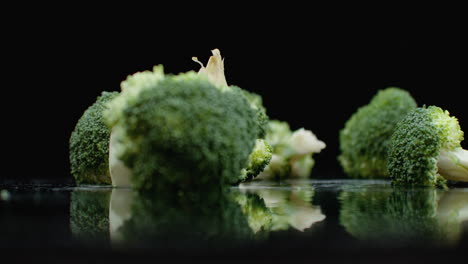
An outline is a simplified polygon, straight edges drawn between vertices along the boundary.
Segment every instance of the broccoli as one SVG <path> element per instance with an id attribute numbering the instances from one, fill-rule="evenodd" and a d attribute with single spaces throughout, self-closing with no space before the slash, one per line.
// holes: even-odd
<path id="1" fill-rule="evenodd" d="M 314 161 L 312 157 L 312 153 L 318 153 L 326 146 L 324 142 L 320 141 L 311 131 L 301 128 L 293 132 L 291 130 L 288 123 L 276 120 L 269 120 L 265 141 L 271 146 L 273 154 L 270 162 L 263 171 L 259 174 L 258 179 L 282 179 L 290 177 L 295 177 L 304 178 L 309 177 L 312 169 L 314 165 Z"/>
<path id="2" fill-rule="evenodd" d="M 463 149 L 461 145 L 464 135 L 456 118 L 449 115 L 449 112 L 435 106 L 417 108 L 398 123 L 389 145 L 389 155 L 388 170 L 393 184 L 398 185 L 421 186 L 446 186 L 446 180 L 461 181 L 468 182 L 468 151 Z"/>
<path id="3" fill-rule="evenodd" d="M 339 195 L 341 206 L 339 216 L 340 223 L 351 235 L 360 240 L 375 243 L 393 244 L 399 246 L 419 244 L 427 244 L 451 246 L 458 242 L 462 234 L 462 222 L 468 219 L 467 215 L 468 193 L 463 190 L 443 190 L 431 188 L 420 188 L 406 189 L 399 187 L 379 189 L 375 187 L 371 189 L 346 190 Z"/>
<path id="4" fill-rule="evenodd" d="M 105 119 L 108 126 L 112 128 L 110 150 L 110 161 L 112 182 L 113 186 L 128 186 L 129 181 L 135 189 L 152 189 L 166 192 L 170 189 L 176 192 L 187 190 L 214 188 L 228 184 L 233 184 L 239 181 L 241 169 L 246 165 L 258 137 L 259 130 L 256 113 L 238 87 L 232 86 L 227 89 L 219 89 L 205 76 L 191 72 L 174 75 L 164 75 L 162 66 L 156 66 L 152 72 L 135 73 L 122 83 L 122 93 L 108 104 L 109 107 L 105 113 Z"/>
<path id="5" fill-rule="evenodd" d="M 243 182 L 254 178 L 261 173 L 272 158 L 272 154 L 270 146 L 263 140 L 265 136 L 269 119 L 266 113 L 266 109 L 263 105 L 263 101 L 261 96 L 257 94 L 240 88 L 237 88 L 250 104 L 251 108 L 256 112 L 258 129 L 259 132 L 257 141 L 253 150 L 249 157 L 247 164 L 241 171 L 239 179 L 239 182 Z M 205 76 L 219 89 L 223 91 L 234 89 L 230 86 L 228 86 L 224 72 L 224 62 L 218 49 L 214 49 L 212 52 L 213 56 L 210 57 L 206 67 L 199 61 L 197 57 L 192 57 L 192 60 L 200 64 L 201 66 L 198 74 Z"/>
<path id="6" fill-rule="evenodd" d="M 86 190 L 78 189 L 71 192 L 70 207 L 70 227 L 72 236 L 80 240 L 85 240 L 104 241 L 109 239 L 109 214 L 110 190 L 103 189 L 101 190 Z"/>
<path id="7" fill-rule="evenodd" d="M 103 116 L 103 112 L 106 108 L 106 103 L 114 98 L 119 94 L 116 92 L 102 92 L 101 96 L 98 97 L 95 103 L 86 110 L 78 121 L 70 138 L 70 151 L 69 156 L 70 160 L 71 172 L 75 179 L 76 183 L 81 184 L 110 184 L 111 182 L 109 171 L 108 159 L 110 130 L 104 122 Z"/>
<path id="8" fill-rule="evenodd" d="M 390 87 L 378 92 L 372 99 L 369 104 L 361 107 L 351 116 L 339 134 L 339 142 L 341 154 L 339 155 L 338 159 L 345 173 L 354 178 L 384 178 L 388 177 L 387 164 L 387 154 L 389 142 L 397 123 L 408 113 L 417 107 L 416 102 L 407 91 L 394 87 Z"/>

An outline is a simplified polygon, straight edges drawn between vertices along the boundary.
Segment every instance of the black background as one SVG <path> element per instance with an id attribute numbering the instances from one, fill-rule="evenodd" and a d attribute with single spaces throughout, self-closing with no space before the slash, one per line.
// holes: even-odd
<path id="1" fill-rule="evenodd" d="M 20 137 L 9 150 L 12 161 L 7 164 L 17 172 L 6 175 L 18 179 L 71 179 L 68 160 L 68 140 L 76 122 L 84 111 L 102 91 L 118 91 L 120 82 L 136 71 L 151 70 L 153 65 L 163 64 L 167 73 L 176 73 L 199 69 L 199 65 L 190 60 L 193 55 L 205 63 L 211 54 L 210 49 L 219 48 L 224 59 L 227 82 L 262 95 L 270 118 L 288 121 L 293 129 L 303 127 L 311 130 L 328 145 L 320 154 L 314 155 L 316 162 L 312 178 L 346 178 L 335 158 L 339 153 L 338 134 L 345 122 L 357 108 L 367 103 L 378 90 L 391 86 L 401 87 L 409 91 L 420 105 L 438 105 L 458 117 L 463 129 L 467 130 L 468 116 L 466 109 L 466 43 L 460 31 L 434 23 L 421 22 L 414 25 L 377 25 L 370 19 L 356 24 L 352 17 L 338 21 L 301 15 L 288 17 L 273 15 L 267 19 L 260 18 L 253 22 L 243 20 L 243 13 L 205 15 L 176 23 L 164 23 L 168 20 L 144 16 L 129 21 L 121 12 L 111 19 L 101 18 L 99 14 L 82 13 L 69 18 L 66 13 L 49 19 L 40 18 L 13 32 L 13 36 L 6 42 L 12 46 L 6 52 L 14 55 L 14 61 L 11 65 L 14 89 L 7 89 L 14 94 L 5 100 L 5 104 L 11 99 L 19 102 L 19 109 L 28 109 L 10 120 L 3 130 Z"/>
<path id="2" fill-rule="evenodd" d="M 124 10 L 116 11 L 110 6 L 105 7 L 72 5 L 64 6 L 48 6 L 41 2 L 40 9 L 31 4 L 22 6 L 16 11 L 5 7 L 1 32 L 3 74 L 2 91 L 2 141 L 4 161 L 0 177 L 16 180 L 43 179 L 47 182 L 72 181 L 68 160 L 68 140 L 76 122 L 86 108 L 93 103 L 101 91 L 117 91 L 122 80 L 136 71 L 149 70 L 156 64 L 163 64 L 167 73 L 175 73 L 198 69 L 198 65 L 190 60 L 193 55 L 206 62 L 212 48 L 219 48 L 225 58 L 227 82 L 262 95 L 270 117 L 288 121 L 293 129 L 303 127 L 312 130 L 319 138 L 327 143 L 327 148 L 315 157 L 316 162 L 312 178 L 346 178 L 336 160 L 338 153 L 338 133 L 348 118 L 358 107 L 367 103 L 377 90 L 390 86 L 396 86 L 409 90 L 419 104 L 439 105 L 459 118 L 463 130 L 468 130 L 467 95 L 467 47 L 465 23 L 453 11 L 443 14 L 438 3 L 436 12 L 427 12 L 423 5 L 405 15 L 395 11 L 383 12 L 394 4 L 383 3 L 380 10 L 365 5 L 361 10 L 364 15 L 333 2 L 331 8 L 326 10 L 316 5 L 304 7 L 285 4 L 261 6 L 260 10 L 252 10 L 250 6 L 242 6 L 240 11 L 223 4 L 200 10 L 191 9 L 184 3 L 173 2 L 178 6 L 170 8 L 123 4 Z M 327 249 L 327 243 L 315 250 L 308 244 L 302 244 L 308 250 L 298 251 L 267 250 L 272 259 L 278 259 L 304 256 L 338 261 L 367 260 L 389 263 L 393 260 L 425 260 L 431 263 L 440 262 L 441 255 L 445 260 L 456 258 L 467 251 L 462 248 L 457 255 L 451 252 L 403 250 L 397 251 L 381 249 L 371 254 L 356 247 L 350 252 Z M 38 240 L 36 244 L 45 247 L 26 255 L 23 250 L 5 250 L 14 259 L 35 258 L 40 254 L 51 259 L 59 253 L 70 263 L 93 255 L 94 259 L 126 261 L 130 257 L 112 252 L 79 252 L 72 248 L 46 249 L 45 240 Z M 68 216 L 66 212 L 60 219 L 41 218 L 48 228 L 38 233 L 59 242 L 69 229 L 55 224 L 68 222 Z M 64 214 L 68 202 L 67 197 L 57 197 L 58 207 L 47 207 L 58 214 Z M 45 208 L 34 202 L 35 212 L 29 207 L 24 211 L 28 217 L 41 215 Z M 332 204 L 326 214 L 337 214 L 337 206 Z M 33 233 L 35 225 L 21 229 Z M 233 256 L 248 252 L 234 252 Z M 408 10 L 407 5 L 398 10 Z M 409 24 L 408 15 L 414 20 Z M 461 144 L 467 148 L 466 141 Z"/>

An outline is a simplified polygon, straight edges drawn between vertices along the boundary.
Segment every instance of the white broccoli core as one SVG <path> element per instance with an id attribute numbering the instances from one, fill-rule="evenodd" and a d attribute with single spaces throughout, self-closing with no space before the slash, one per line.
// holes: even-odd
<path id="1" fill-rule="evenodd" d="M 210 56 L 209 60 L 206 67 L 199 61 L 197 57 L 192 57 L 192 60 L 200 64 L 201 66 L 200 70 L 199 70 L 198 74 L 207 76 L 210 82 L 215 85 L 221 87 L 227 86 L 227 83 L 224 72 L 224 59 L 222 59 L 220 52 L 217 48 L 212 51 L 213 56 Z"/>
<path id="2" fill-rule="evenodd" d="M 130 183 L 131 174 L 131 170 L 127 167 L 124 164 L 118 157 L 119 150 L 120 144 L 117 139 L 118 129 L 117 131 L 114 127 L 111 132 L 110 138 L 109 151 L 109 170 L 112 183 L 112 186 L 117 187 L 131 187 L 131 181 Z"/>
<path id="3" fill-rule="evenodd" d="M 120 228 L 132 215 L 131 211 L 133 200 L 132 189 L 113 189 L 111 195 L 110 203 L 109 208 L 109 226 L 110 238 L 111 242 L 118 242 L 123 240 L 123 238 Z"/>
<path id="4" fill-rule="evenodd" d="M 291 141 L 290 145 L 295 152 L 300 155 L 304 155 L 312 153 L 318 153 L 327 146 L 325 144 L 323 141 L 318 140 L 316 136 L 310 131 L 302 128 L 297 130 L 293 133 L 291 137 Z"/>
<path id="5" fill-rule="evenodd" d="M 447 180 L 459 181 L 468 182 L 468 151 L 461 148 L 457 148 L 456 150 L 452 151 L 441 151 L 438 160 L 437 165 L 439 174 L 443 176 Z"/>

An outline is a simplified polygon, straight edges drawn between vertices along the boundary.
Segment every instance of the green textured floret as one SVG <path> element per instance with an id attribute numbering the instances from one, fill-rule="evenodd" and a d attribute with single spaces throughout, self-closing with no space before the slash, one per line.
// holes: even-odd
<path id="1" fill-rule="evenodd" d="M 70 138 L 70 151 L 69 155 L 71 168 L 71 172 L 75 179 L 76 183 L 81 184 L 110 184 L 111 180 L 109 174 L 108 162 L 109 144 L 110 131 L 104 122 L 103 116 L 103 112 L 107 108 L 106 103 L 114 98 L 119 94 L 116 92 L 103 92 L 97 99 L 95 103 L 86 110 L 78 121 Z"/>
<path id="2" fill-rule="evenodd" d="M 447 179 L 458 181 L 468 181 L 468 152 L 462 149 L 460 144 L 463 139 L 463 133 L 456 118 L 449 115 L 449 113 L 436 106 L 418 108 L 409 114 L 398 124 L 392 137 L 389 152 L 388 170 L 393 184 L 398 185 L 423 186 L 444 186 Z"/>
<path id="3" fill-rule="evenodd" d="M 259 133 L 258 137 L 260 138 L 264 138 L 266 134 L 267 129 L 269 120 L 269 118 L 266 113 L 266 109 L 263 105 L 263 101 L 261 96 L 255 93 L 247 91 L 243 89 L 241 89 L 242 93 L 246 98 L 249 102 L 251 106 L 257 113 L 257 120 L 259 128 Z"/>
<path id="4" fill-rule="evenodd" d="M 176 75 L 164 75 L 161 67 L 155 67 L 154 72 L 147 72 L 131 77 L 124 83 L 121 95 L 110 103 L 110 108 L 106 115 L 108 124 L 119 131 L 120 150 L 118 156 L 132 172 L 131 180 L 134 188 L 161 190 L 167 191 L 172 187 L 174 191 L 181 190 L 203 188 L 210 186 L 220 186 L 238 182 L 241 169 L 246 165 L 259 133 L 255 112 L 237 87 L 232 86 L 228 89 L 218 89 L 204 77 L 193 72 Z"/>
<path id="5" fill-rule="evenodd" d="M 379 91 L 372 99 L 369 104 L 361 107 L 350 118 L 345 124 L 339 135 L 340 149 L 341 153 L 338 159 L 345 173 L 354 178 L 381 178 L 388 177 L 387 164 L 387 159 L 389 142 L 397 123 L 413 110 L 417 107 L 416 103 L 408 92 L 398 88 L 391 87 Z"/>
<path id="6" fill-rule="evenodd" d="M 100 241 L 109 239 L 109 214 L 110 190 L 76 190 L 71 193 L 70 204 L 70 227 L 73 237 L 82 240 L 98 240 Z"/>
<path id="7" fill-rule="evenodd" d="M 272 157 L 272 152 L 271 147 L 267 144 L 265 140 L 261 139 L 257 139 L 255 146 L 252 152 L 249 157 L 248 162 L 246 167 L 242 169 L 241 174 L 241 181 L 245 181 L 250 180 L 260 174 L 269 163 Z"/>

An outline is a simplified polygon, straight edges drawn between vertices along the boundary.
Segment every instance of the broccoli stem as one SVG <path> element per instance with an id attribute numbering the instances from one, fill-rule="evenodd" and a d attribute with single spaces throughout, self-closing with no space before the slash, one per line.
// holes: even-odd
<path id="1" fill-rule="evenodd" d="M 130 180 L 131 176 L 131 170 L 127 167 L 125 165 L 117 156 L 118 149 L 119 147 L 119 143 L 116 139 L 121 131 L 114 127 L 111 132 L 110 136 L 109 151 L 109 170 L 113 188 L 114 187 L 132 187 Z"/>
<path id="2" fill-rule="evenodd" d="M 444 178 L 448 180 L 468 182 L 468 150 L 463 149 L 458 147 L 455 151 L 441 151 L 439 156 L 437 166 L 438 164 L 438 171 Z"/>

